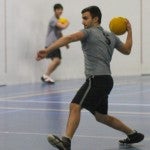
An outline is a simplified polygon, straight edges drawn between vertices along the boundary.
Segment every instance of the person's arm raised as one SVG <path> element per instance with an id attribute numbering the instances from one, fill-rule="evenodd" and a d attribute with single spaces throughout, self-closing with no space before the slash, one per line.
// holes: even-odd
<path id="1" fill-rule="evenodd" d="M 118 52 L 119 51 L 124 54 L 127 55 L 129 55 L 131 51 L 132 45 L 132 30 L 130 22 L 127 20 L 127 33 L 128 31 L 126 41 L 123 45 L 120 45 L 122 46 L 118 48 Z"/>

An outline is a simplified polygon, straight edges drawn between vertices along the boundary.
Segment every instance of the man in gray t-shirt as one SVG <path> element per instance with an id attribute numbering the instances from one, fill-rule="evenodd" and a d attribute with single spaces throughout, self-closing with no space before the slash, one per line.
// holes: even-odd
<path id="1" fill-rule="evenodd" d="M 81 41 L 83 53 L 84 53 L 85 63 L 85 74 L 87 78 L 92 75 L 110 75 L 111 73 L 110 68 L 110 64 L 113 53 L 115 48 L 117 49 L 123 44 L 118 37 L 113 34 L 106 31 L 104 31 L 104 29 L 102 27 L 98 26 L 97 28 L 93 27 L 86 29 L 81 30 L 82 33 L 83 31 L 84 37 Z M 111 43 L 108 43 L 109 42 Z"/>
<path id="2" fill-rule="evenodd" d="M 80 31 L 62 38 L 61 38 L 51 45 L 46 49 L 39 51 L 37 55 L 37 60 L 40 60 L 46 57 L 47 53 L 57 48 L 65 45 L 71 42 L 80 41 L 82 45 L 82 49 L 84 54 L 85 70 L 86 80 L 73 99 L 70 105 L 70 109 L 65 135 L 61 138 L 55 135 L 48 135 L 48 141 L 55 147 L 62 150 L 71 150 L 71 140 L 79 124 L 81 111 L 83 108 L 87 110 L 92 113 L 97 121 L 115 129 L 125 133 L 127 136 L 127 138 L 118 141 L 122 144 L 131 144 L 140 142 L 144 139 L 144 135 L 130 128 L 118 119 L 108 114 L 108 97 L 113 87 L 113 80 L 111 76 L 110 65 L 114 49 L 116 49 L 125 55 L 129 55 L 131 51 L 132 45 L 132 30 L 130 22 L 126 19 L 127 27 L 127 36 L 125 42 L 121 42 L 117 36 L 112 33 L 106 31 L 100 26 L 101 22 L 101 13 L 100 9 L 96 6 L 91 6 L 82 10 L 82 17 L 84 29 Z"/>
<path id="3" fill-rule="evenodd" d="M 68 21 L 63 23 L 62 24 L 59 20 L 61 15 L 63 11 L 63 6 L 60 4 L 55 4 L 54 7 L 54 15 L 50 20 L 48 26 L 47 33 L 46 37 L 45 48 L 52 44 L 53 43 L 61 37 L 62 37 L 62 32 L 61 32 L 62 30 L 67 28 L 69 24 L 69 22 Z M 50 76 L 55 69 L 60 65 L 61 61 L 61 52 L 59 48 L 57 48 L 54 52 L 50 52 L 47 56 L 46 58 L 51 60 L 47 68 L 46 72 L 42 75 L 41 79 L 43 82 L 50 83 L 54 83 L 54 81 Z"/>

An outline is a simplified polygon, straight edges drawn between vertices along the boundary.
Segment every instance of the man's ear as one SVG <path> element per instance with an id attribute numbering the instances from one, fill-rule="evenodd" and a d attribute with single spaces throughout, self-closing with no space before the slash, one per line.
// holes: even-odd
<path id="1" fill-rule="evenodd" d="M 96 22 L 97 24 L 98 20 L 98 17 L 94 17 L 93 19 L 95 23 Z"/>

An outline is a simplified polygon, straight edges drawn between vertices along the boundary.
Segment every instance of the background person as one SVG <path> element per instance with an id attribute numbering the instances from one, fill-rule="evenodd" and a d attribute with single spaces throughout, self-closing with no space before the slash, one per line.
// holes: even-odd
<path id="1" fill-rule="evenodd" d="M 62 34 L 62 30 L 67 28 L 69 24 L 69 22 L 68 21 L 64 23 L 61 23 L 59 20 L 59 19 L 63 12 L 63 6 L 60 4 L 55 4 L 54 7 L 54 15 L 50 20 L 48 25 L 48 29 L 46 37 L 46 43 L 45 48 L 46 48 L 53 43 L 58 39 L 63 36 Z M 60 65 L 61 61 L 61 53 L 60 48 L 58 48 L 54 51 L 49 53 L 46 57 L 47 59 L 51 59 L 50 63 L 48 65 L 46 72 L 42 75 L 41 80 L 44 82 L 49 83 L 53 83 L 55 82 L 50 76 L 55 69 Z M 69 48 L 68 45 L 65 47 Z"/>

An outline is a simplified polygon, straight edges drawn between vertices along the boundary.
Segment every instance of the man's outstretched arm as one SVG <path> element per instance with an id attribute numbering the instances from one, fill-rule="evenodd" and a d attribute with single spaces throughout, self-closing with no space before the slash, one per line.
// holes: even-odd
<path id="1" fill-rule="evenodd" d="M 48 53 L 54 51 L 54 50 L 66 45 L 72 42 L 74 42 L 82 40 L 84 37 L 84 33 L 82 31 L 78 31 L 80 32 L 77 32 L 73 34 L 66 36 L 63 37 L 59 39 L 49 46 L 48 48 L 38 51 L 36 58 L 37 62 L 38 61 L 46 57 Z"/>

